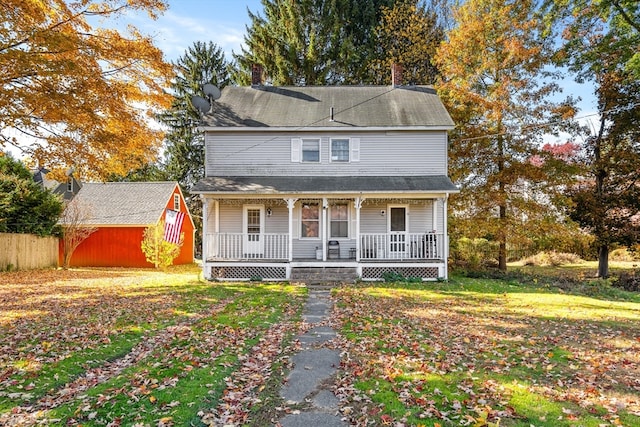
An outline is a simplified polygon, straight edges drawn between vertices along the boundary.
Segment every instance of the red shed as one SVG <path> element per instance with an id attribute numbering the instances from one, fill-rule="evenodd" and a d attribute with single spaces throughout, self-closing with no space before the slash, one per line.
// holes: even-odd
<path id="1" fill-rule="evenodd" d="M 81 204 L 90 208 L 92 217 L 86 224 L 98 229 L 78 246 L 71 257 L 70 266 L 150 267 L 154 266 L 146 260 L 141 248 L 144 229 L 165 217 L 167 209 L 185 213 L 181 230 L 184 234 L 184 242 L 179 256 L 174 260 L 174 264 L 188 264 L 194 262 L 194 224 L 185 202 L 184 197 L 177 182 L 111 182 L 107 183 L 83 183 L 81 189 L 75 197 Z M 63 254 L 61 245 L 60 250 L 60 261 L 62 265 Z"/>

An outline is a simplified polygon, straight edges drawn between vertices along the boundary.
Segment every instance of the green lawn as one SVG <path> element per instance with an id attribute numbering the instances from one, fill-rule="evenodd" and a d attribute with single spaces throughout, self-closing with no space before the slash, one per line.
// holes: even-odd
<path id="1" fill-rule="evenodd" d="M 510 281 L 454 277 L 449 283 L 364 285 L 336 290 L 337 316 L 348 351 L 348 362 L 340 380 L 345 388 L 352 390 L 349 411 L 358 424 L 430 426 L 460 425 L 483 426 L 567 426 L 640 425 L 640 299 L 635 295 L 617 292 L 618 300 L 569 294 L 540 286 L 526 286 Z"/>
<path id="2" fill-rule="evenodd" d="M 60 270 L 0 273 L 0 425 L 111 426 L 264 426 L 284 411 L 277 392 L 289 367 L 288 358 L 296 344 L 292 338 L 306 327 L 300 319 L 307 288 L 285 283 L 222 283 L 202 281 L 195 266 L 166 271 L 114 269 Z M 640 296 L 606 288 L 604 283 L 571 291 L 535 281 L 476 279 L 454 276 L 449 283 L 360 284 L 333 289 L 336 304 L 331 324 L 342 333 L 337 343 L 345 352 L 333 389 L 341 401 L 341 412 L 352 425 L 429 426 L 640 426 Z"/>
<path id="3" fill-rule="evenodd" d="M 234 420 L 247 416 L 254 402 L 248 400 L 227 405 L 230 389 L 245 396 L 255 395 L 269 381 L 268 368 L 276 361 L 299 326 L 300 313 L 306 289 L 286 284 L 262 284 L 210 283 L 198 279 L 198 269 L 192 268 L 172 269 L 166 273 L 149 270 L 93 270 L 25 272 L 0 275 L 0 340 L 2 351 L 0 357 L 0 425 L 125 425 L 129 426 L 218 425 L 230 417 L 225 408 L 232 407 Z M 267 360 L 256 364 L 256 355 Z"/>

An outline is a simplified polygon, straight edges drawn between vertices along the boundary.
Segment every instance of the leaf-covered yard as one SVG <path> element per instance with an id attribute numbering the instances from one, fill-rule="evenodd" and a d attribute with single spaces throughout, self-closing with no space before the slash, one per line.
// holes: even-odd
<path id="1" fill-rule="evenodd" d="M 337 320 L 344 336 L 347 357 L 342 379 L 343 387 L 351 391 L 350 405 L 343 409 L 356 424 L 431 426 L 461 425 L 472 426 L 577 426 L 640 425 L 640 298 L 629 295 L 630 301 L 618 301 L 566 294 L 558 291 L 523 286 L 515 282 L 457 278 L 446 284 L 409 285 L 385 285 L 344 288 L 337 292 Z"/>
<path id="2" fill-rule="evenodd" d="M 101 425 L 118 426 L 223 425 L 228 419 L 243 420 L 255 402 L 250 396 L 256 396 L 269 378 L 273 362 L 288 352 L 286 344 L 299 326 L 299 312 L 303 304 L 305 289 L 287 284 L 214 284 L 198 280 L 198 270 L 193 268 L 163 273 L 150 270 L 107 270 L 22 272 L 0 274 L 0 425 Z"/>
<path id="3" fill-rule="evenodd" d="M 287 410 L 277 393 L 289 366 L 288 357 L 296 348 L 294 336 L 307 328 L 300 316 L 307 289 L 293 284 L 213 283 L 200 280 L 194 267 L 159 272 L 151 270 L 85 270 L 0 273 L 0 425 L 165 426 L 269 425 Z M 430 426 L 577 426 L 640 425 L 640 297 L 618 292 L 618 299 L 573 295 L 539 286 L 526 286 L 517 282 L 455 277 L 450 283 L 402 284 L 360 284 L 333 289 L 336 304 L 330 323 L 343 335 L 332 344 L 342 347 L 342 365 L 332 388 L 341 400 L 341 413 L 351 425 Z"/>

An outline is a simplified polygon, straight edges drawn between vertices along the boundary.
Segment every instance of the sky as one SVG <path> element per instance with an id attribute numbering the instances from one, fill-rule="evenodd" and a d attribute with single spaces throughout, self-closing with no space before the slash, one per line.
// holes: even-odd
<path id="1" fill-rule="evenodd" d="M 143 33 L 153 37 L 157 47 L 164 51 L 167 61 L 173 61 L 183 54 L 187 48 L 197 41 L 207 42 L 211 41 L 223 49 L 229 60 L 232 52 L 239 53 L 241 45 L 244 39 L 245 28 L 250 21 L 247 9 L 254 13 L 263 11 L 261 0 L 169 0 L 169 9 L 156 20 L 152 20 L 144 13 L 130 15 L 128 23 L 132 24 Z"/>

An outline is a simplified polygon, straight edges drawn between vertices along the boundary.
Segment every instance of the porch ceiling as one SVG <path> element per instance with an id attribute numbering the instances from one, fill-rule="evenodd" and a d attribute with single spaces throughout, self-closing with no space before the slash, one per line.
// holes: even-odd
<path id="1" fill-rule="evenodd" d="M 195 185 L 190 191 L 196 193 L 235 194 L 295 194 L 299 193 L 312 194 L 321 194 L 332 193 L 336 194 L 363 193 L 407 193 L 411 194 L 426 193 L 458 193 L 458 189 L 447 176 L 442 175 L 436 176 L 295 176 L 245 176 L 207 177 Z"/>

